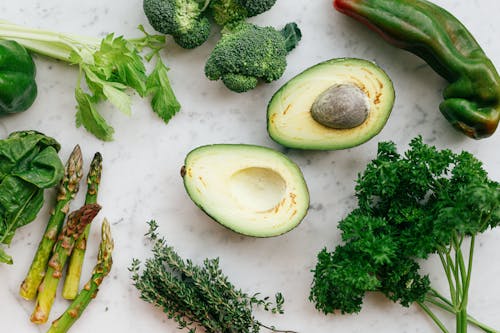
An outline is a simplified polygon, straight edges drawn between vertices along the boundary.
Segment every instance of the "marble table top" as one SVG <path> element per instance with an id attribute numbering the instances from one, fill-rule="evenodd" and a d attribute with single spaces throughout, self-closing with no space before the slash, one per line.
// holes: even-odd
<path id="1" fill-rule="evenodd" d="M 115 240 L 114 266 L 96 298 L 70 332 L 177 332 L 176 325 L 159 310 L 139 299 L 137 291 L 132 285 L 128 268 L 133 258 L 145 259 L 150 256 L 150 248 L 143 235 L 147 231 L 146 220 L 155 219 L 160 225 L 159 231 L 182 256 L 200 262 L 205 258 L 219 257 L 222 268 L 234 284 L 250 293 L 259 291 L 268 296 L 280 290 L 285 298 L 285 315 L 257 314 L 264 322 L 303 333 L 358 332 L 412 333 L 423 332 L 438 332 L 433 323 L 415 306 L 404 308 L 376 294 L 367 295 L 363 310 L 357 315 L 326 315 L 319 313 L 308 299 L 317 252 L 324 247 L 333 248 L 339 241 L 338 221 L 354 207 L 354 179 L 375 155 L 378 141 L 393 140 L 403 150 L 416 135 L 422 135 L 425 142 L 455 151 L 468 150 L 482 160 L 492 179 L 500 180 L 500 134 L 478 141 L 467 138 L 451 127 L 438 110 L 445 81 L 436 74 L 419 58 L 389 45 L 362 25 L 334 11 L 330 0 L 279 0 L 270 11 L 250 20 L 255 23 L 279 27 L 290 21 L 298 22 L 304 38 L 288 57 L 288 68 L 281 79 L 244 94 L 231 93 L 219 82 L 210 81 L 204 77 L 204 62 L 219 37 L 215 29 L 208 42 L 194 50 L 181 49 L 168 39 L 170 44 L 162 55 L 170 68 L 170 79 L 183 109 L 167 125 L 150 111 L 148 102 L 133 95 L 133 115 L 127 116 L 109 108 L 103 114 L 116 130 L 113 142 L 99 141 L 83 129 L 75 127 L 75 106 L 73 93 L 78 69 L 35 55 L 39 93 L 35 104 L 27 112 L 0 119 L 0 135 L 2 139 L 14 130 L 36 129 L 62 142 L 61 157 L 64 161 L 76 143 L 81 146 L 87 167 L 95 151 L 100 151 L 105 159 L 100 198 L 103 208 L 96 220 L 109 219 Z M 306 68 L 324 60 L 338 57 L 356 57 L 374 61 L 384 68 L 393 81 L 396 89 L 396 101 L 390 118 L 380 134 L 365 144 L 347 150 L 323 152 L 288 150 L 272 141 L 266 133 L 266 106 L 274 92 L 288 80 Z M 179 172 L 186 154 L 195 147 L 214 143 L 246 143 L 267 146 L 284 152 L 301 167 L 310 190 L 311 204 L 308 215 L 296 229 L 282 236 L 269 239 L 258 239 L 238 235 L 218 225 L 196 207 L 185 192 Z M 110 32 L 132 37 L 141 35 L 135 28 L 141 23 L 151 30 L 143 13 L 141 1 L 89 0 L 81 2 L 57 0 L 18 0 L 0 2 L 0 18 L 27 26 L 100 37 Z M 34 304 L 18 297 L 18 288 L 28 268 L 45 225 L 54 193 L 47 192 L 45 205 L 35 221 L 19 230 L 8 250 L 14 257 L 14 266 L 0 265 L 0 332 L 46 332 L 48 325 L 36 326 L 28 320 Z M 476 317 L 494 327 L 500 327 L 500 261 L 497 256 L 500 249 L 500 229 L 479 236 L 471 288 L 470 311 Z M 500 26 L 498 22 L 500 2 L 493 0 L 456 1 L 435 0 L 459 18 L 472 32 L 494 63 L 500 66 Z M 433 257 L 422 265 L 438 289 L 446 290 L 438 259 Z M 99 231 L 95 226 L 91 232 L 83 279 L 89 276 L 96 256 Z M 66 308 L 67 302 L 58 297 L 53 310 L 52 320 Z M 74 201 L 82 202 L 83 196 L 81 192 Z"/>

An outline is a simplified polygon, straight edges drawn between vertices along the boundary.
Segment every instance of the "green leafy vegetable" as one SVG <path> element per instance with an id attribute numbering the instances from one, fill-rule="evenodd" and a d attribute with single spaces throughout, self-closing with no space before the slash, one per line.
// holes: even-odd
<path id="1" fill-rule="evenodd" d="M 180 105 L 175 96 L 170 84 L 167 73 L 168 69 L 160 59 L 158 59 L 155 68 L 146 81 L 147 94 L 153 97 L 151 101 L 154 110 L 158 110 L 157 113 L 166 123 L 180 110 Z"/>
<path id="2" fill-rule="evenodd" d="M 403 155 L 398 154 L 394 142 L 379 143 L 377 158 L 371 162 L 357 180 L 356 193 L 359 206 L 340 222 L 339 228 L 342 232 L 343 245 L 338 245 L 333 253 L 324 249 L 319 253 L 310 298 L 319 310 L 328 313 L 338 310 L 343 313 L 352 313 L 360 311 L 365 292 L 379 291 L 391 300 L 407 306 L 415 302 L 429 315 L 443 332 L 449 331 L 431 309 L 431 305 L 456 315 L 457 332 L 466 332 L 468 323 L 474 324 L 487 332 L 497 332 L 467 315 L 467 307 L 475 239 L 481 233 L 500 224 L 500 188 L 498 183 L 489 179 L 480 161 L 466 151 L 456 155 L 449 150 L 439 150 L 422 142 L 422 137 L 417 137 L 410 144 L 410 149 Z M 449 285 L 449 299 L 432 287 L 428 276 L 420 273 L 419 260 L 428 258 L 433 252 L 439 256 Z M 470 244 L 467 250 L 465 240 L 469 236 Z"/>
<path id="3" fill-rule="evenodd" d="M 57 153 L 61 147 L 57 141 L 38 132 L 32 131 L 13 132 L 8 138 L 0 141 L 0 244 L 10 244 L 17 229 L 33 221 L 43 205 L 43 190 L 55 186 L 63 176 L 63 166 Z M 12 264 L 12 258 L 0 247 L 0 263 L 7 263 Z"/>
<path id="4" fill-rule="evenodd" d="M 153 111 L 158 114 L 163 120 L 168 121 L 174 114 L 180 110 L 180 106 L 167 79 L 156 85 L 154 90 L 148 89 L 148 82 L 157 80 L 148 76 L 144 60 L 150 61 L 154 57 L 158 58 L 156 68 L 165 67 L 160 58 L 159 53 L 165 45 L 165 36 L 148 34 L 141 25 L 138 29 L 145 34 L 142 38 L 128 39 L 110 33 L 102 39 L 79 36 L 23 27 L 6 22 L 0 21 L 0 39 L 9 39 L 17 42 L 26 48 L 34 52 L 79 66 L 79 74 L 75 94 L 77 105 L 76 123 L 78 127 L 82 126 L 98 138 L 105 141 L 112 140 L 114 131 L 98 111 L 98 103 L 106 100 L 126 115 L 130 115 L 132 102 L 128 90 L 134 90 L 139 96 L 144 97 L 153 94 L 153 99 L 157 99 L 156 95 L 165 94 L 164 99 L 169 99 L 167 103 L 152 102 Z M 151 51 L 143 56 L 142 52 L 146 49 Z M 157 76 L 158 68 L 151 75 Z M 166 76 L 166 68 L 161 75 Z"/>
<path id="5" fill-rule="evenodd" d="M 144 269 L 141 273 L 139 260 L 134 260 L 130 269 L 133 273 L 134 286 L 140 291 L 142 299 L 163 309 L 169 318 L 173 318 L 178 324 L 180 329 L 187 328 L 191 332 L 195 332 L 195 327 L 203 328 L 208 333 L 225 333 L 236 332 L 240 333 L 259 332 L 262 327 L 266 328 L 275 332 L 285 332 L 292 333 L 292 331 L 280 331 L 272 327 L 267 327 L 254 318 L 253 311 L 254 307 L 260 307 L 273 313 L 283 313 L 282 307 L 284 300 L 281 294 L 277 292 L 275 303 L 269 301 L 269 297 L 261 298 L 258 293 L 251 296 L 236 288 L 221 271 L 218 259 L 205 259 L 202 266 L 197 266 L 190 260 L 183 260 L 172 247 L 168 246 L 163 238 L 158 238 L 156 221 L 149 221 L 150 229 L 147 235 L 154 242 L 153 251 L 153 257 L 146 260 Z"/>

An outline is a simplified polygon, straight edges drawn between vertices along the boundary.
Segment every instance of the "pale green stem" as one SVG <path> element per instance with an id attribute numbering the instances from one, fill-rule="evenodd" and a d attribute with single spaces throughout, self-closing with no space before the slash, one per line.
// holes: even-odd
<path id="1" fill-rule="evenodd" d="M 454 309 L 450 301 L 443 297 L 442 300 L 437 294 L 432 296 L 438 297 L 441 301 L 434 299 L 431 297 L 427 297 L 425 301 L 426 302 L 431 304 L 451 314 L 456 315 L 458 311 Z M 494 329 L 479 321 L 473 317 L 467 314 L 467 322 L 488 333 L 500 333 L 500 332 Z"/>
<path id="2" fill-rule="evenodd" d="M 439 319 L 427 306 L 427 305 L 422 302 L 417 302 L 417 304 L 421 307 L 423 311 L 427 313 L 429 316 L 434 322 L 441 330 L 444 333 L 450 333 L 444 325 Z"/>
<path id="3" fill-rule="evenodd" d="M 475 236 L 471 237 L 470 245 L 468 263 L 467 272 L 465 280 L 464 291 L 464 297 L 462 301 L 461 307 L 466 307 L 467 305 L 469 288 L 470 286 L 472 268 L 475 244 Z"/>
<path id="4" fill-rule="evenodd" d="M 26 48 L 34 52 L 56 59 L 69 62 L 71 52 L 81 53 L 82 49 L 86 49 L 91 52 L 97 50 L 100 44 L 100 39 L 94 38 L 54 32 L 46 30 L 41 30 L 23 27 L 0 20 L 0 39 L 8 39 L 15 40 Z"/>
<path id="5" fill-rule="evenodd" d="M 439 252 L 439 256 L 446 276 L 448 281 L 449 289 L 451 298 L 453 303 L 455 303 L 456 302 L 455 297 L 456 293 L 455 292 L 455 286 L 452 277 L 452 269 L 448 263 L 447 259 L 443 253 Z M 448 256 L 448 253 L 445 255 Z"/>

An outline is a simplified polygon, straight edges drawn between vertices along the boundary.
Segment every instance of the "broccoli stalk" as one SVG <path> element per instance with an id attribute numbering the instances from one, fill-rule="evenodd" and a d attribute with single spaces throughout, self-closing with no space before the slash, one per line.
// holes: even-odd
<path id="1" fill-rule="evenodd" d="M 241 20 L 258 15 L 270 9 L 276 2 L 276 0 L 212 0 L 209 5 L 209 9 L 216 23 L 223 26 L 229 23 Z"/>
<path id="2" fill-rule="evenodd" d="M 194 48 L 202 44 L 208 39 L 210 32 L 210 23 L 204 12 L 211 0 L 143 0 L 143 10 L 151 26 L 157 31 L 165 34 L 172 35 L 176 43 L 183 48 L 190 49 Z"/>
<path id="3" fill-rule="evenodd" d="M 297 44 L 301 38 L 301 32 L 295 23 L 288 23 L 280 32 L 272 27 L 261 27 L 242 21 L 225 25 L 222 31 L 222 36 L 209 57 L 205 66 L 205 75 L 211 80 L 222 80 L 226 87 L 235 92 L 244 92 L 255 88 L 260 80 L 269 82 L 279 79 L 283 74 L 287 66 L 286 56 Z"/>
<path id="4" fill-rule="evenodd" d="M 474 325 L 486 332 L 498 332 L 477 321 L 467 313 L 467 309 L 475 240 L 483 232 L 500 224 L 500 184 L 489 179 L 480 162 L 467 152 L 456 154 L 448 150 L 439 151 L 434 147 L 425 145 L 419 136 L 410 143 L 410 149 L 403 155 L 398 154 L 392 142 L 380 143 L 377 158 L 369 164 L 357 181 L 356 194 L 359 206 L 339 223 L 344 244 L 338 245 L 333 253 L 324 249 L 319 253 L 310 298 L 319 310 L 327 314 L 339 309 L 341 313 L 359 313 L 365 292 L 378 291 L 391 300 L 405 306 L 417 304 L 428 314 L 442 332 L 450 332 L 431 308 L 437 307 L 456 316 L 456 333 L 466 333 L 468 324 Z M 437 254 L 440 258 L 449 287 L 449 299 L 432 287 L 428 276 L 420 273 L 419 261 L 427 258 L 432 254 Z M 470 238 L 468 245 L 465 238 Z"/>

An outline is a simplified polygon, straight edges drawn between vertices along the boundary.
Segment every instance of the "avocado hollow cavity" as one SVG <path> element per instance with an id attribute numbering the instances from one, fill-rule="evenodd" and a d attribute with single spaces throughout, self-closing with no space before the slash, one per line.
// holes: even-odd
<path id="1" fill-rule="evenodd" d="M 338 129 L 348 129 L 356 127 L 362 124 L 367 118 L 370 105 L 369 100 L 365 93 L 358 87 L 352 84 L 336 84 L 321 93 L 314 102 L 311 108 L 311 115 L 314 120 L 327 127 Z"/>
<path id="2" fill-rule="evenodd" d="M 229 182 L 231 193 L 240 205 L 257 212 L 264 212 L 274 208 L 280 203 L 285 193 L 286 187 L 286 183 L 279 173 L 267 168 L 255 167 L 250 167 L 238 171 L 232 175 Z"/>

